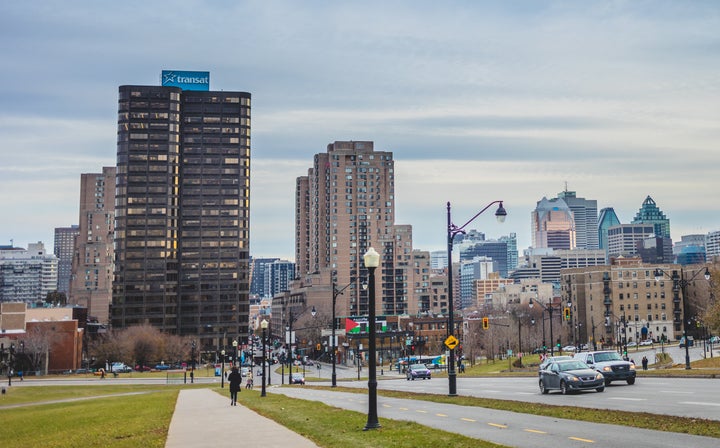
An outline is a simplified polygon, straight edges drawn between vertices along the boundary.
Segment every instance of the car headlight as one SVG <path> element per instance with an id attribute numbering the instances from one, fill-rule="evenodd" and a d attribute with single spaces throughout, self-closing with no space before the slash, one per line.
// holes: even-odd
<path id="1" fill-rule="evenodd" d="M 600 373 L 598 372 L 595 378 L 597 380 L 605 379 L 604 378 L 604 376 Z"/>
<path id="2" fill-rule="evenodd" d="M 635 370 L 635 365 L 631 363 L 629 367 L 631 371 L 632 370 Z"/>
<path id="3" fill-rule="evenodd" d="M 570 375 L 566 378 L 569 380 L 575 382 L 580 381 L 578 377 Z"/>
<path id="4" fill-rule="evenodd" d="M 606 366 L 602 368 L 602 371 L 607 372 L 611 372 L 612 370 L 613 369 L 609 366 Z"/>

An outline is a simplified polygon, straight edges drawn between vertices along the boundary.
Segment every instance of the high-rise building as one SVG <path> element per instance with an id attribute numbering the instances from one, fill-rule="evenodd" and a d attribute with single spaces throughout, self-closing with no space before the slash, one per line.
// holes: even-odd
<path id="1" fill-rule="evenodd" d="M 622 224 L 608 228 L 608 246 L 606 251 L 608 260 L 619 257 L 632 257 L 638 255 L 638 246 L 637 242 L 649 237 L 655 235 L 655 227 L 651 224 Z"/>
<path id="2" fill-rule="evenodd" d="M 477 295 L 473 288 L 476 280 L 483 280 L 488 279 L 491 273 L 495 272 L 494 267 L 496 263 L 491 258 L 483 256 L 478 256 L 470 260 L 465 260 L 460 262 L 460 287 L 458 300 L 460 309 L 464 309 L 477 306 Z"/>
<path id="3" fill-rule="evenodd" d="M 69 227 L 56 227 L 54 233 L 54 253 L 58 260 L 58 292 L 68 295 L 72 271 L 72 265 L 75 240 L 79 233 L 79 225 L 72 225 Z"/>
<path id="4" fill-rule="evenodd" d="M 460 260 L 465 261 L 472 260 L 476 257 L 489 257 L 495 264 L 494 271 L 498 272 L 502 278 L 508 277 L 508 272 L 516 268 L 518 259 L 516 234 L 512 233 L 508 236 L 504 236 L 496 240 L 485 240 L 485 235 L 481 233 L 476 233 L 480 238 L 464 238 L 459 246 Z M 467 234 L 471 235 L 472 231 Z"/>
<path id="5" fill-rule="evenodd" d="M 661 210 L 657 206 L 654 200 L 648 195 L 644 201 L 640 209 L 631 223 L 634 224 L 652 224 L 654 227 L 654 232 L 656 236 L 661 237 L 670 238 L 670 224 L 669 220 Z"/>
<path id="6" fill-rule="evenodd" d="M 563 199 L 556 198 L 548 200 L 545 196 L 537 203 L 536 209 L 531 213 L 532 223 L 532 248 L 571 249 L 576 248 L 576 238 L 575 225 L 572 212 Z"/>
<path id="7" fill-rule="evenodd" d="M 708 233 L 705 240 L 705 247 L 707 259 L 710 260 L 714 257 L 720 257 L 720 230 L 716 230 Z"/>
<path id="8" fill-rule="evenodd" d="M 620 225 L 621 223 L 612 207 L 607 207 L 602 209 L 601 209 L 598 220 L 598 225 L 597 229 L 598 233 L 599 247 L 601 249 L 607 249 L 607 236 L 609 228 L 615 226 Z"/>
<path id="9" fill-rule="evenodd" d="M 409 263 L 412 256 L 411 233 L 405 232 L 401 241 L 395 239 L 397 232 L 394 222 L 395 203 L 394 192 L 394 164 L 392 152 L 375 151 L 372 141 L 337 141 L 327 146 L 327 152 L 316 154 L 307 175 L 298 178 L 296 184 L 296 263 L 297 275 L 302 278 L 329 270 L 331 279 L 340 287 L 348 285 L 343 294 L 337 297 L 336 315 L 367 315 L 367 292 L 360 287 L 368 274 L 362 258 L 371 245 L 381 256 L 382 268 L 376 271 L 376 282 L 382 302 L 376 305 L 378 314 L 389 314 L 400 306 L 407 307 L 407 302 L 401 302 L 394 280 L 395 263 Z"/>
<path id="10" fill-rule="evenodd" d="M 112 288 L 114 256 L 115 193 L 116 167 L 103 167 L 102 173 L 85 173 L 81 175 L 79 218 L 79 236 L 75 241 L 69 297 L 69 303 L 86 307 L 89 319 L 101 324 L 109 323 L 110 304 L 112 297 Z"/>
<path id="11" fill-rule="evenodd" d="M 115 270 L 111 319 L 113 327 L 120 328 L 147 322 L 164 331 L 176 334 L 197 336 L 202 350 L 224 346 L 232 340 L 248 336 L 249 285 L 250 112 L 251 95 L 244 91 L 209 91 L 209 75 L 205 72 L 163 72 L 163 86 L 143 86 L 127 85 L 119 87 L 115 247 Z"/>
<path id="12" fill-rule="evenodd" d="M 46 300 L 48 294 L 57 290 L 58 270 L 58 258 L 53 254 L 48 254 L 42 242 L 29 244 L 27 250 L 10 246 L 0 246 L 0 302 L 18 302 L 33 303 Z"/>
<path id="13" fill-rule="evenodd" d="M 270 298 L 284 291 L 290 290 L 289 289 L 290 282 L 295 278 L 295 263 L 285 260 L 276 260 L 266 266 L 264 272 L 264 286 L 265 296 Z"/>
<path id="14" fill-rule="evenodd" d="M 250 268 L 251 281 L 250 290 L 250 294 L 259 298 L 266 297 L 272 297 L 272 295 L 266 287 L 266 273 L 269 265 L 280 259 L 278 258 L 261 258 L 251 257 Z"/>
<path id="15" fill-rule="evenodd" d="M 430 253 L 431 259 L 431 268 L 435 271 L 440 271 L 448 267 L 448 255 L 447 250 L 441 250 L 439 251 L 433 251 Z"/>
<path id="16" fill-rule="evenodd" d="M 598 224 L 598 218 L 597 201 L 583 198 L 576 197 L 576 191 L 570 191 L 566 190 L 557 194 L 558 198 L 563 200 L 568 206 L 573 214 L 573 219 L 575 227 L 576 243 L 576 248 L 593 250 L 599 248 L 599 244 L 597 228 Z"/>

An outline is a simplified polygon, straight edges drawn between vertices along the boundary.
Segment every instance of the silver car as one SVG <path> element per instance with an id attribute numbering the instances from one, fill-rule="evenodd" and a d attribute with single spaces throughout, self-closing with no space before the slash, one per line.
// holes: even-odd
<path id="1" fill-rule="evenodd" d="M 603 375 L 591 368 L 583 362 L 578 360 L 568 360 L 564 361 L 556 361 L 550 362 L 545 369 L 540 372 L 539 385 L 541 393 L 546 394 L 551 390 L 560 390 L 563 395 L 582 390 L 590 390 L 594 389 L 598 392 L 603 392 L 605 388 L 605 379 Z"/>

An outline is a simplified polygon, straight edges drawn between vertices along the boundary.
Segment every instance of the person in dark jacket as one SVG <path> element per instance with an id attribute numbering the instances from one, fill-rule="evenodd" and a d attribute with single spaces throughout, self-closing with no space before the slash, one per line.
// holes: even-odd
<path id="1" fill-rule="evenodd" d="M 241 387 L 242 377 L 239 372 L 237 367 L 232 367 L 231 372 L 228 376 L 229 389 L 231 398 L 231 405 L 236 406 L 237 399 L 237 395 Z"/>

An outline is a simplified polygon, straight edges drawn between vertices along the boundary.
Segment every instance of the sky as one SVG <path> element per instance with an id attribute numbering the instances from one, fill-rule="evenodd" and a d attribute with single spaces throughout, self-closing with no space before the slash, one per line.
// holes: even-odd
<path id="1" fill-rule="evenodd" d="M 649 194 L 670 220 L 673 241 L 684 235 L 720 231 L 720 2 L 714 1 L 422 1 L 143 1 L 127 0 L 123 2 L 66 0 L 0 3 L 0 245 L 23 247 L 40 240 L 52 252 L 54 228 L 78 224 L 80 173 L 96 173 L 116 163 L 117 94 L 119 85 L 159 85 L 162 69 L 210 71 L 211 90 L 246 91 L 252 93 L 251 255 L 294 259 L 294 179 L 307 173 L 315 154 L 325 152 L 329 142 L 370 139 L 380 151 L 393 151 L 395 164 L 396 223 L 413 225 L 414 248 L 439 251 L 446 248 L 447 202 L 452 202 L 452 221 L 460 226 L 491 202 L 502 199 L 509 216 L 502 226 L 489 210 L 467 226 L 494 238 L 516 232 L 520 251 L 531 244 L 530 213 L 544 196 L 551 198 L 566 188 L 605 207 L 613 207 L 623 224 L 631 221 Z"/>

